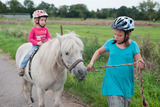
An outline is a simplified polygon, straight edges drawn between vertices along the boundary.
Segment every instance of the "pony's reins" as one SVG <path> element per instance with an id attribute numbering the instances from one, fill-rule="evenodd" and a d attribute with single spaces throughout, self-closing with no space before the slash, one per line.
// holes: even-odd
<path id="1" fill-rule="evenodd" d="M 142 100 L 143 104 L 144 107 L 148 106 L 148 102 L 145 100 L 144 96 L 143 87 L 142 82 L 143 84 L 143 78 L 142 73 L 140 67 L 138 67 L 138 72 L 136 73 L 140 75 L 140 85 L 142 97 L 143 102 Z M 125 66 L 138 64 L 140 62 L 144 62 L 142 60 L 138 60 L 137 62 L 125 64 L 115 65 L 107 66 L 93 67 L 91 67 L 95 70 L 99 68 L 103 68 L 114 67 Z M 87 69 L 88 71 L 90 70 L 88 69 Z"/>
<path id="2" fill-rule="evenodd" d="M 141 102 L 143 102 L 143 106 L 145 107 L 148 106 L 148 102 L 145 100 L 144 96 L 143 87 L 142 82 L 143 84 L 143 78 L 142 73 L 140 67 L 138 69 L 138 73 L 140 73 L 140 85 L 142 97 L 143 101 Z"/>
<path id="3" fill-rule="evenodd" d="M 94 67 L 93 66 L 94 69 L 103 68 L 114 67 L 123 66 L 130 65 L 134 65 L 134 63 L 130 63 L 128 64 L 124 64 L 116 65 L 106 66 Z"/>

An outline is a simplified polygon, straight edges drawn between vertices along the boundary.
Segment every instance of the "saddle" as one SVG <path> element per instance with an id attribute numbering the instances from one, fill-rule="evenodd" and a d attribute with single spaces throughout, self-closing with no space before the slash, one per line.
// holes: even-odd
<path id="1" fill-rule="evenodd" d="M 32 80 L 31 71 L 31 66 L 32 60 L 35 55 L 39 49 L 39 46 L 31 55 L 29 61 L 29 75 Z"/>

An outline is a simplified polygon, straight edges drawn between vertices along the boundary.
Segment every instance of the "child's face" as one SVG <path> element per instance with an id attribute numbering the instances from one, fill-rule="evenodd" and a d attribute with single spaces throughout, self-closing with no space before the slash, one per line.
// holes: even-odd
<path id="1" fill-rule="evenodd" d="M 119 43 L 120 43 L 124 41 L 125 34 L 124 31 L 116 29 L 114 29 L 114 36 L 118 44 Z"/>
<path id="2" fill-rule="evenodd" d="M 45 17 L 41 17 L 39 20 L 39 24 L 42 26 L 45 26 L 47 18 Z"/>

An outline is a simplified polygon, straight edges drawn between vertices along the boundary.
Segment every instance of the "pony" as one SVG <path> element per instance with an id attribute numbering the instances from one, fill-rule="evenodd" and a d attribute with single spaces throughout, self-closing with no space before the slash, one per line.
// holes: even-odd
<path id="1" fill-rule="evenodd" d="M 52 90 L 54 94 L 54 104 L 53 102 L 54 107 L 58 107 L 62 106 L 60 99 L 61 94 L 63 90 L 64 84 L 66 80 L 67 76 L 67 69 L 71 74 L 75 74 L 80 80 L 84 80 L 87 74 L 87 70 L 83 62 L 83 56 L 82 58 L 83 48 L 84 47 L 83 43 L 76 33 L 72 32 L 67 33 L 62 36 L 58 34 L 56 38 L 52 39 L 47 42 L 42 44 L 39 49 L 37 53 L 35 55 L 32 60 L 30 72 L 29 69 L 29 61 L 25 69 L 25 73 L 23 77 L 22 78 L 22 82 L 23 90 L 27 96 L 28 102 L 29 107 L 32 107 L 33 102 L 32 93 L 32 86 L 35 85 L 37 90 L 38 102 L 39 107 L 44 107 L 44 95 L 47 90 Z M 27 52 L 31 49 L 32 45 L 31 43 L 25 43 L 19 47 L 16 53 L 16 64 L 19 72 L 20 65 L 23 59 Z M 30 73 L 32 75 L 29 75 L 29 71 Z"/>

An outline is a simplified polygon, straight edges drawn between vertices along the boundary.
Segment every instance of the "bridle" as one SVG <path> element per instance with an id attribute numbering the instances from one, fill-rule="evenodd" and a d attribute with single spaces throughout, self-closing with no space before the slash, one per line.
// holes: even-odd
<path id="1" fill-rule="evenodd" d="M 69 67 L 65 64 L 62 58 L 61 59 L 62 63 L 66 68 L 67 69 L 68 69 L 70 73 L 71 71 L 75 66 L 81 62 L 83 62 L 83 59 L 79 59 L 77 60 Z"/>
<path id="2" fill-rule="evenodd" d="M 64 65 L 66 69 L 68 69 L 71 74 L 71 71 L 75 66 L 81 62 L 83 62 L 83 59 L 78 59 L 69 67 L 67 66 L 62 58 L 62 54 L 60 55 L 61 57 L 61 61 L 63 65 Z"/>

